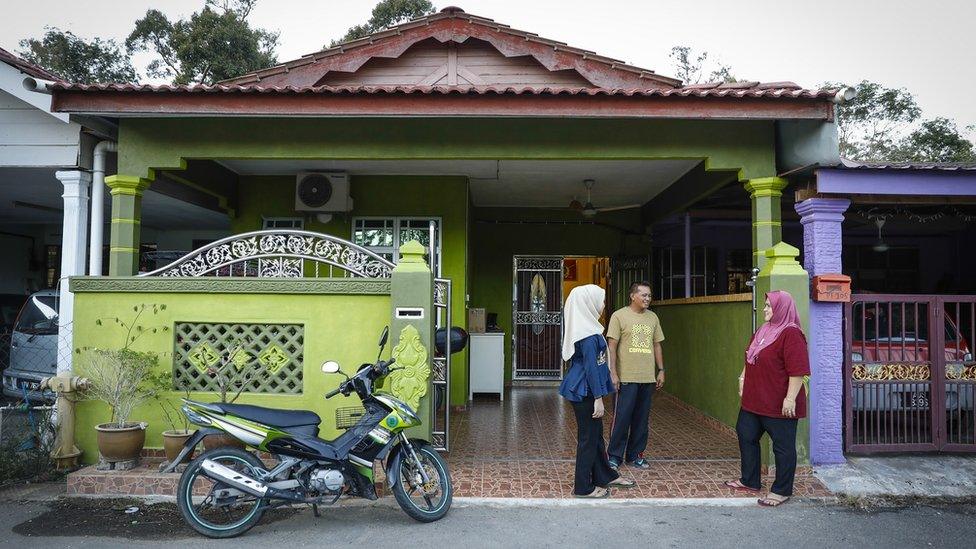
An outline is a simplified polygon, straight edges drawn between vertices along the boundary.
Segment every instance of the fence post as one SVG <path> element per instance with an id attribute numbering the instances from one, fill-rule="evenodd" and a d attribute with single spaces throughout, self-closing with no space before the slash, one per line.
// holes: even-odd
<path id="1" fill-rule="evenodd" d="M 396 359 L 395 368 L 404 368 L 390 373 L 383 388 L 416 409 L 423 425 L 409 431 L 409 436 L 430 441 L 434 418 L 434 393 L 432 385 L 432 362 L 434 351 L 434 327 L 435 315 L 433 299 L 433 274 L 424 259 L 425 249 L 418 241 L 410 241 L 400 247 L 400 260 L 392 272 L 391 289 L 392 316 L 391 329 L 393 348 L 392 356 Z"/>
<path id="2" fill-rule="evenodd" d="M 757 301 L 764 300 L 767 293 L 776 290 L 787 291 L 794 299 L 804 333 L 809 333 L 809 276 L 796 259 L 800 253 L 798 249 L 784 242 L 779 242 L 765 251 L 765 261 L 756 281 Z M 798 464 L 809 464 L 809 427 L 807 419 L 801 419 L 797 431 L 797 452 Z M 771 448 L 764 441 L 764 462 L 772 464 Z M 809 387 L 807 390 L 809 402 Z"/>

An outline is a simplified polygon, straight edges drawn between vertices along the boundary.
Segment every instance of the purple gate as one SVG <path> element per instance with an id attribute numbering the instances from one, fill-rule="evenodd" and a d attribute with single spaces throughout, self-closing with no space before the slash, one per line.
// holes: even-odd
<path id="1" fill-rule="evenodd" d="M 976 296 L 902 295 L 858 294 L 845 307 L 845 442 L 847 451 L 853 453 L 921 451 L 976 452 L 976 420 L 973 415 L 976 398 L 976 364 L 973 359 L 973 344 L 976 338 Z"/>

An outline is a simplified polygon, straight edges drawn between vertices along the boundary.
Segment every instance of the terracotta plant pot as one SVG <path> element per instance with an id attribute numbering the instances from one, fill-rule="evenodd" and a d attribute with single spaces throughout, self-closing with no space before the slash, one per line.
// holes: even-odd
<path id="1" fill-rule="evenodd" d="M 113 423 L 96 425 L 98 449 L 103 459 L 109 462 L 129 461 L 139 458 L 145 442 L 145 431 L 147 424 L 143 423 L 125 423 L 121 428 Z"/>
<path id="2" fill-rule="evenodd" d="M 187 440 L 192 436 L 193 432 L 188 430 L 169 430 L 162 432 L 164 449 L 167 462 L 173 462 L 181 451 Z M 193 453 L 191 450 L 184 459 L 183 463 L 189 462 Z"/>
<path id="3" fill-rule="evenodd" d="M 214 448 L 229 446 L 241 448 L 245 448 L 245 444 L 229 434 L 221 433 L 222 434 L 208 435 L 203 438 L 203 442 L 205 450 L 210 450 Z"/>

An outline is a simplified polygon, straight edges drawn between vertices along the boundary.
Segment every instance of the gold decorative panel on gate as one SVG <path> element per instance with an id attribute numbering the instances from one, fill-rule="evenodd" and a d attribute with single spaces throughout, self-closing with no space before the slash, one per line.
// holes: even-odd
<path id="1" fill-rule="evenodd" d="M 243 384 L 243 392 L 273 394 L 301 394 L 303 390 L 304 327 L 300 324 L 243 324 L 177 323 L 175 330 L 174 359 L 173 371 L 174 389 L 196 391 L 219 391 L 219 375 L 232 384 L 229 393 L 234 394 Z"/>

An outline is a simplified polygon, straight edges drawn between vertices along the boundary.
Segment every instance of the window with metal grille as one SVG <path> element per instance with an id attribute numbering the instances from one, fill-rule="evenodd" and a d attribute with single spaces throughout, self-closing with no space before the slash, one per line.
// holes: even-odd
<path id="1" fill-rule="evenodd" d="M 429 250 L 431 241 L 430 236 L 431 222 L 434 229 L 434 243 L 432 269 L 437 277 L 441 275 L 441 250 L 442 243 L 440 218 L 406 217 L 394 217 L 390 218 L 376 217 L 361 217 L 353 219 L 352 239 L 355 244 L 362 246 L 393 262 L 397 262 L 399 258 L 399 247 L 409 241 L 415 240 Z"/>
<path id="2" fill-rule="evenodd" d="M 304 229 L 304 219 L 299 217 L 263 217 L 263 229 Z"/>

